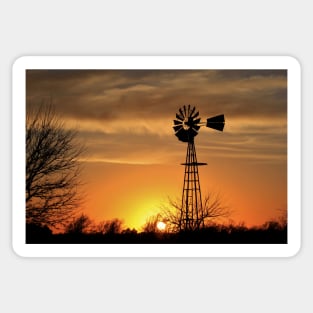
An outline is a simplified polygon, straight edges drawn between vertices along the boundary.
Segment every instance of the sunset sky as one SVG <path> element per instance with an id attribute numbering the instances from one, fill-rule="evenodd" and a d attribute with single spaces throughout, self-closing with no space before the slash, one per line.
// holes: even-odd
<path id="1" fill-rule="evenodd" d="M 83 211 L 95 221 L 120 218 L 126 226 L 139 229 L 150 215 L 155 215 L 168 198 L 181 199 L 184 169 L 180 163 L 184 162 L 187 145 L 177 139 L 172 128 L 176 112 L 183 105 L 190 104 L 198 109 L 202 120 L 223 113 L 226 121 L 223 133 L 202 126 L 195 140 L 198 161 L 209 164 L 199 168 L 201 189 L 203 197 L 209 193 L 220 194 L 224 204 L 229 206 L 234 212 L 231 218 L 236 222 L 245 222 L 247 226 L 259 225 L 287 210 L 287 71 L 280 70 L 26 70 L 27 105 L 38 105 L 52 101 L 56 111 L 64 121 L 65 125 L 77 129 L 80 141 L 86 146 L 86 152 L 81 160 L 83 167 L 82 178 L 86 195 Z"/>

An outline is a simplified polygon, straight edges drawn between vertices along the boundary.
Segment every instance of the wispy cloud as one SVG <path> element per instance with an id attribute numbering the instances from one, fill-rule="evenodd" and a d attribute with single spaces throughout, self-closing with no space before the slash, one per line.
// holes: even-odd
<path id="1" fill-rule="evenodd" d="M 90 160 L 105 162 L 156 163 L 176 161 L 181 154 L 183 144 L 173 135 L 172 121 L 179 107 L 189 103 L 197 106 L 203 119 L 216 114 L 224 113 L 226 117 L 225 131 L 222 137 L 202 129 L 196 139 L 199 151 L 208 152 L 224 157 L 277 160 L 286 154 L 287 141 L 287 71 L 276 70 L 202 70 L 198 71 L 176 70 L 124 70 L 113 71 L 91 70 L 28 70 L 27 75 L 27 103 L 39 104 L 43 101 L 52 101 L 57 111 L 66 122 L 67 127 L 78 128 L 82 139 L 87 143 Z"/>

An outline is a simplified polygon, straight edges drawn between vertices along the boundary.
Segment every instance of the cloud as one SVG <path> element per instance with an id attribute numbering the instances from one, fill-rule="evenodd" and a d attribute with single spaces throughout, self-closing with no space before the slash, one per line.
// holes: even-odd
<path id="1" fill-rule="evenodd" d="M 281 114 L 286 111 L 287 81 L 280 70 L 274 75 L 275 71 L 230 71 L 226 70 L 222 71 L 201 70 L 197 71 L 185 71 L 179 70 L 171 71 L 149 70 L 108 71 L 96 70 L 54 71 L 27 71 L 27 98 L 34 101 L 44 97 L 51 97 L 57 108 L 66 116 L 76 118 L 109 119 L 117 119 L 121 117 L 132 117 L 139 116 L 145 118 L 171 117 L 181 105 L 190 103 L 198 106 L 204 114 L 211 114 L 219 110 L 225 110 L 228 114 L 244 116 L 253 113 L 257 116 L 267 114 Z"/>
<path id="2" fill-rule="evenodd" d="M 185 104 L 196 105 L 204 122 L 206 118 L 219 114 L 225 114 L 226 120 L 225 131 L 221 137 L 219 133 L 206 132 L 202 129 L 196 140 L 200 151 L 218 156 L 267 159 L 279 159 L 286 154 L 287 122 L 287 71 L 281 70 L 115 70 L 28 70 L 26 76 L 27 104 L 38 104 L 52 101 L 58 113 L 65 121 L 67 126 L 78 128 L 82 138 L 86 143 L 90 152 L 89 160 L 108 162 L 146 162 L 151 163 L 176 162 L 181 159 L 184 144 L 178 141 L 173 133 L 172 124 L 179 107 Z"/>
<path id="3" fill-rule="evenodd" d="M 146 134 L 134 133 L 107 133 L 96 131 L 84 131 L 79 133 L 80 139 L 88 148 L 83 160 L 90 162 L 126 163 L 129 164 L 154 164 L 175 163 L 177 159 L 177 154 L 180 154 L 180 148 L 184 145 L 179 145 L 178 150 L 177 147 L 178 141 L 175 140 L 176 136 L 160 136 L 150 133 Z"/>

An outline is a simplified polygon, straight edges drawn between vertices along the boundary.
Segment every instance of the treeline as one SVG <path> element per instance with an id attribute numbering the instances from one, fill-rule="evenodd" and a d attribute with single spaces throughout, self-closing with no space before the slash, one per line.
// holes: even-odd
<path id="1" fill-rule="evenodd" d="M 81 231 L 69 227 L 65 232 L 54 235 L 48 227 L 43 227 L 32 224 L 28 224 L 26 228 L 26 242 L 30 244 L 43 243 L 47 244 L 51 243 L 56 244 L 287 244 L 287 224 L 283 224 L 277 221 L 270 221 L 258 227 L 247 227 L 242 224 L 235 225 L 233 224 L 224 225 L 214 224 L 209 225 L 199 230 L 190 232 L 182 231 L 174 233 L 164 232 L 155 230 L 147 231 L 144 230 L 139 232 L 135 229 L 122 229 L 119 219 L 105 222 L 100 229 L 90 229 L 85 231 Z"/>

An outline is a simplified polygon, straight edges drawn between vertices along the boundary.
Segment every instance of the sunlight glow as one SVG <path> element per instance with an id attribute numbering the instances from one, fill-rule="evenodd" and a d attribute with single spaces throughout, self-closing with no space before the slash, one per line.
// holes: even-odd
<path id="1" fill-rule="evenodd" d="M 157 223 L 157 229 L 160 231 L 164 231 L 166 228 L 166 224 L 164 222 L 160 221 L 158 222 Z"/>

